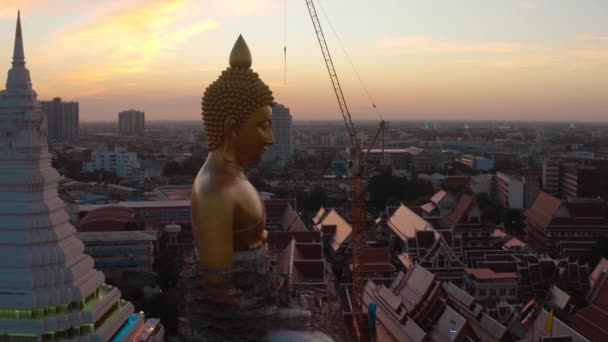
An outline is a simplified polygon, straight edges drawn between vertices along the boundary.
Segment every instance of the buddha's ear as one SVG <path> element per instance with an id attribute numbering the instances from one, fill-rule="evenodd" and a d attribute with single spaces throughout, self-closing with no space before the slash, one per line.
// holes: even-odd
<path id="1" fill-rule="evenodd" d="M 238 133 L 239 124 L 236 116 L 232 115 L 230 115 L 225 119 L 224 124 L 224 138 L 228 140 L 234 138 Z"/>

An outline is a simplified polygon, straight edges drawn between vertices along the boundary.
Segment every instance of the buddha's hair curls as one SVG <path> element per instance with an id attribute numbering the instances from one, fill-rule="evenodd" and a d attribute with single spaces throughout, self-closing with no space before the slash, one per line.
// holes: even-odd
<path id="1" fill-rule="evenodd" d="M 236 117 L 239 125 L 243 124 L 253 112 L 266 105 L 273 105 L 274 98 L 270 89 L 259 77 L 259 75 L 248 68 L 229 67 L 223 71 L 219 78 L 208 86 L 205 91 L 202 100 L 202 113 L 209 151 L 214 150 L 221 146 L 224 140 L 224 123 L 227 117 L 232 115 Z"/>

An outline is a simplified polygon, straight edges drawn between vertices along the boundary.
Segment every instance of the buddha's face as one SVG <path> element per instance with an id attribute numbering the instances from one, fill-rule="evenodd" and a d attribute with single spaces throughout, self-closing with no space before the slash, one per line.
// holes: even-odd
<path id="1" fill-rule="evenodd" d="M 261 107 L 249 116 L 249 118 L 238 129 L 235 139 L 235 152 L 238 162 L 242 165 L 247 165 L 259 161 L 269 145 L 272 145 L 274 141 L 273 137 L 271 124 L 272 114 L 272 109 L 268 104 Z"/>

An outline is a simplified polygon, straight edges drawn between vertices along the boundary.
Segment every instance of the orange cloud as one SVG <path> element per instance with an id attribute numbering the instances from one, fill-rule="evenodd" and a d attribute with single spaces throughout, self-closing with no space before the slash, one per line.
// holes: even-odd
<path id="1" fill-rule="evenodd" d="M 19 10 L 27 10 L 34 7 L 42 2 L 41 0 L 0 0 L 0 17 L 12 17 L 16 18 L 17 12 Z"/>
<path id="2" fill-rule="evenodd" d="M 582 48 L 570 51 L 569 55 L 573 58 L 572 68 L 586 68 L 597 65 L 608 65 L 608 48 Z"/>
<path id="3" fill-rule="evenodd" d="M 577 40 L 586 41 L 591 41 L 608 42 L 608 35 L 604 35 L 586 34 L 580 34 L 576 35 L 576 37 Z"/>
<path id="4" fill-rule="evenodd" d="M 514 56 L 510 57 L 504 57 L 480 59 L 467 59 L 457 60 L 456 63 L 468 66 L 477 67 L 489 67 L 503 69 L 516 69 L 531 68 L 558 64 L 564 60 L 559 57 L 555 56 Z"/>
<path id="5" fill-rule="evenodd" d="M 134 3 L 129 7 L 118 10 L 107 15 L 103 15 L 91 24 L 71 29 L 61 35 L 66 48 L 76 51 L 83 46 L 89 46 L 88 57 L 83 59 L 95 62 L 75 67 L 75 70 L 66 76 L 66 80 L 94 81 L 104 79 L 118 73 L 140 73 L 149 70 L 150 64 L 156 59 L 179 47 L 196 35 L 219 27 L 219 23 L 210 19 L 203 19 L 185 20 L 176 13 L 181 12 L 188 12 L 191 1 L 181 0 L 156 0 L 146 2 L 145 6 L 139 3 Z"/>

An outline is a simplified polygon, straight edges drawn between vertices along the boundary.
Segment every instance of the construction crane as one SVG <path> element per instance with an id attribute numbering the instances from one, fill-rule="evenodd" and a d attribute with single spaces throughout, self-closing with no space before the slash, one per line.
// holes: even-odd
<path id="1" fill-rule="evenodd" d="M 364 282 L 360 259 L 363 250 L 366 219 L 366 204 L 365 198 L 366 194 L 363 181 L 368 154 L 380 134 L 384 135 L 384 119 L 380 123 L 379 128 L 369 146 L 363 151 L 357 136 L 357 132 L 354 125 L 331 57 L 313 0 L 306 0 L 307 5 L 321 50 L 341 112 L 345 125 L 350 137 L 352 148 L 351 154 L 352 162 L 351 216 L 352 234 L 352 254 L 353 274 L 352 289 L 351 293 L 352 311 L 355 334 L 360 337 L 365 325 L 362 308 L 363 304 L 363 292 Z"/>

